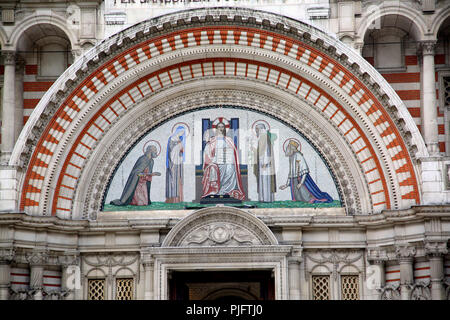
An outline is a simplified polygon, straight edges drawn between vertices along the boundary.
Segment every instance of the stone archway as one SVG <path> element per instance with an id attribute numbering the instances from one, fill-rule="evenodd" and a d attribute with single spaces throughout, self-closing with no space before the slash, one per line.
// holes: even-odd
<path id="1" fill-rule="evenodd" d="M 213 95 L 211 103 L 236 97 L 245 101 L 245 108 L 252 104 L 251 96 L 268 93 L 281 103 L 263 108 L 264 112 L 275 113 L 292 126 L 306 133 L 310 132 L 318 150 L 325 155 L 339 181 L 348 214 L 372 214 L 387 209 L 401 209 L 420 203 L 420 191 L 416 176 L 417 166 L 413 160 L 417 153 L 423 155 L 427 153 L 423 140 L 406 107 L 385 80 L 362 58 L 344 44 L 320 31 L 294 20 L 255 10 L 218 8 L 190 10 L 143 22 L 107 39 L 73 64 L 43 97 L 23 131 L 9 163 L 24 169 L 18 172 L 21 189 L 18 195 L 19 209 L 33 215 L 55 215 L 67 219 L 95 219 L 112 172 L 123 155 L 148 127 L 148 121 L 155 125 L 181 112 L 203 105 L 206 97 L 201 97 L 201 90 L 218 90 L 226 86 L 230 93 Z M 176 99 L 190 101 L 196 94 L 197 104 L 181 104 L 179 108 L 173 108 Z M 311 126 L 328 129 L 329 136 L 318 130 L 311 130 Z M 299 121 L 297 115 L 308 114 L 310 119 Z M 244 87 L 244 94 L 234 94 Z M 131 122 L 136 130 L 129 129 Z"/>

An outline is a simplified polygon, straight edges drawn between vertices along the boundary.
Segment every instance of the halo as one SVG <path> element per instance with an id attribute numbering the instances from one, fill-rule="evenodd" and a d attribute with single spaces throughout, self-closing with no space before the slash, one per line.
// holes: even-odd
<path id="1" fill-rule="evenodd" d="M 288 138 L 288 140 L 287 138 L 283 144 L 283 151 L 286 152 L 286 143 L 287 143 L 292 140 L 298 143 L 299 146 L 298 151 L 302 152 L 301 151 L 301 144 L 299 140 L 294 138 Z"/>
<path id="2" fill-rule="evenodd" d="M 155 140 L 149 140 L 144 144 L 143 148 L 143 152 L 145 155 L 145 151 L 148 144 L 157 146 L 158 151 L 157 156 L 160 154 L 161 150 L 161 146 L 159 142 Z"/>
<path id="3" fill-rule="evenodd" d="M 219 117 L 214 120 L 213 120 L 212 124 L 212 128 L 216 128 L 216 127 L 220 122 L 224 123 L 226 128 L 230 128 L 230 124 L 228 120 L 222 117 Z"/>
<path id="4" fill-rule="evenodd" d="M 187 132 L 186 136 L 188 136 L 190 133 L 190 128 L 188 124 L 184 122 L 178 122 L 173 125 L 172 130 L 171 132 L 174 133 L 176 128 L 180 126 L 181 126 L 185 128 Z"/>
<path id="5" fill-rule="evenodd" d="M 256 120 L 252 125 L 252 131 L 255 132 L 255 128 L 257 124 L 262 123 L 266 126 L 267 129 L 265 130 L 270 131 L 270 126 L 268 122 L 264 120 L 260 119 L 261 120 Z"/>

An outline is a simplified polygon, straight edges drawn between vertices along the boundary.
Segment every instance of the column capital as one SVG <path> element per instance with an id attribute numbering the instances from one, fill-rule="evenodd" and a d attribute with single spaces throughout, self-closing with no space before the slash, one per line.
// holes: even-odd
<path id="1" fill-rule="evenodd" d="M 145 267 L 153 267 L 154 263 L 154 259 L 153 255 L 147 252 L 141 252 L 140 257 L 141 264 Z"/>
<path id="2" fill-rule="evenodd" d="M 423 55 L 435 55 L 435 49 L 437 41 L 433 40 L 425 40 L 427 41 L 422 41 L 418 42 L 418 51 Z"/>
<path id="3" fill-rule="evenodd" d="M 14 260 L 15 256 L 15 249 L 13 248 L 1 248 L 0 251 L 0 264 L 7 264 L 11 263 Z"/>
<path id="4" fill-rule="evenodd" d="M 395 253 L 400 262 L 412 262 L 414 257 L 416 253 L 416 249 L 414 246 L 406 245 L 397 245 L 395 249 Z"/>
<path id="5" fill-rule="evenodd" d="M 68 254 L 64 254 L 57 257 L 57 260 L 60 265 L 64 267 L 74 266 L 75 265 L 79 265 L 80 261 L 80 257 L 78 253 L 66 253 Z"/>
<path id="6" fill-rule="evenodd" d="M 26 261 L 31 265 L 29 266 L 43 266 L 47 264 L 49 259 L 49 255 L 47 251 L 43 250 L 44 251 L 35 251 L 29 252 L 25 254 Z"/>
<path id="7" fill-rule="evenodd" d="M 375 264 L 384 264 L 388 259 L 387 253 L 386 249 L 376 248 L 368 248 L 367 257 L 367 259 L 370 263 Z"/>
<path id="8" fill-rule="evenodd" d="M 4 64 L 7 65 L 14 65 L 16 61 L 16 52 L 12 50 L 4 50 L 0 52 L 4 59 Z"/>
<path id="9" fill-rule="evenodd" d="M 303 261 L 303 257 L 302 254 L 303 248 L 301 247 L 292 247 L 290 254 L 288 257 L 288 263 L 300 263 Z"/>
<path id="10" fill-rule="evenodd" d="M 292 248 L 291 253 L 288 257 L 288 264 L 295 263 L 302 263 L 303 259 L 303 255 L 302 254 L 303 248 L 294 248 L 296 247 Z"/>
<path id="11" fill-rule="evenodd" d="M 425 252 L 427 256 L 432 257 L 441 257 L 446 254 L 448 253 L 447 244 L 445 241 L 429 241 L 425 242 Z"/>

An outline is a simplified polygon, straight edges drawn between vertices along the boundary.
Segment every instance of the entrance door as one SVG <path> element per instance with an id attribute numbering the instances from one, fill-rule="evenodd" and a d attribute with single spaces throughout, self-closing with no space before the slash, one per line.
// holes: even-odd
<path id="1" fill-rule="evenodd" d="M 180 271 L 172 272 L 169 282 L 169 286 L 170 290 L 169 295 L 171 300 L 214 300 L 218 301 L 237 300 L 274 300 L 274 281 L 271 271 L 266 271 L 259 270 L 255 271 L 213 271 L 191 272 L 182 272 Z"/>

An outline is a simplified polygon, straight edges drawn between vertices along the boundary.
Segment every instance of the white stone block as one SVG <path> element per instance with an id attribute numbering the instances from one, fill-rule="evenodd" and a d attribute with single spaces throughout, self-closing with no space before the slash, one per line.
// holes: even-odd
<path id="1" fill-rule="evenodd" d="M 1 199 L 0 197 L 0 212 L 2 211 L 6 211 L 10 210 L 12 211 L 16 210 L 16 201 L 12 199 Z"/>
<path id="2" fill-rule="evenodd" d="M 436 161 L 423 161 L 421 165 L 422 169 L 422 171 L 435 171 L 440 170 L 440 163 Z"/>
<path id="3" fill-rule="evenodd" d="M 12 189 L 8 190 L 0 190 L 0 200 L 5 200 L 16 199 L 16 194 L 18 193 L 14 190 L 10 190 Z"/>
<path id="4" fill-rule="evenodd" d="M 13 179 L 0 179 L 0 190 L 15 190 L 17 185 L 17 180 Z"/>
<path id="5" fill-rule="evenodd" d="M 426 172 L 422 172 L 422 181 L 425 182 L 438 182 L 442 181 L 442 175 L 440 171 L 424 171 Z"/>
<path id="6" fill-rule="evenodd" d="M 443 188 L 442 184 L 440 182 L 424 181 L 422 185 L 422 189 L 424 193 L 427 192 L 441 192 Z"/>
<path id="7" fill-rule="evenodd" d="M 10 169 L 0 169 L 0 179 L 15 179 L 16 177 L 16 170 Z"/>
<path id="8" fill-rule="evenodd" d="M 427 193 L 423 193 L 422 200 L 423 204 L 426 205 L 441 204 L 445 203 L 445 197 L 443 193 L 433 193 L 425 192 Z"/>

